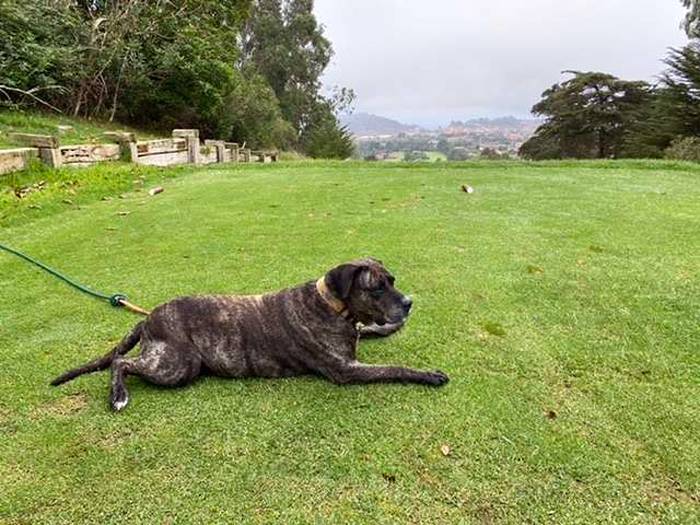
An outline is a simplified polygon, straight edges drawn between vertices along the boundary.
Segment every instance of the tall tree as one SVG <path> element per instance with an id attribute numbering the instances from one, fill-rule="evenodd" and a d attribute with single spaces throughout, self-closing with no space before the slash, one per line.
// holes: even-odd
<path id="1" fill-rule="evenodd" d="M 660 157 L 673 141 L 683 137 L 700 137 L 700 41 L 694 40 L 685 47 L 671 50 L 664 61 L 668 69 L 662 73 L 655 95 L 643 112 L 643 116 L 627 136 L 626 149 L 631 156 Z"/>
<path id="2" fill-rule="evenodd" d="M 254 65 L 258 72 L 266 78 L 280 102 L 283 116 L 301 133 L 309 124 L 316 105 L 321 87 L 320 77 L 330 61 L 332 54 L 332 46 L 323 33 L 323 29 L 317 22 L 313 13 L 313 0 L 256 0 L 253 12 L 244 31 L 243 50 L 245 62 Z"/>
<path id="3" fill-rule="evenodd" d="M 533 114 L 545 117 L 545 123 L 539 127 L 534 136 L 521 147 L 520 154 L 527 158 L 603 158 L 618 157 L 623 154 L 625 136 L 640 117 L 640 112 L 648 103 L 652 95 L 651 86 L 644 82 L 621 80 L 606 73 L 567 71 L 574 77 L 553 86 L 544 92 L 541 100 L 532 109 Z"/>
<path id="4" fill-rule="evenodd" d="M 693 41 L 683 48 L 670 50 L 668 57 L 664 61 L 668 68 L 662 75 L 662 83 L 666 103 L 666 107 L 677 122 L 677 133 L 684 135 L 700 135 L 700 41 Z"/>
<path id="5" fill-rule="evenodd" d="M 700 0 L 681 0 L 682 4 L 689 10 L 684 21 L 684 28 L 689 38 L 700 38 Z"/>
<path id="6" fill-rule="evenodd" d="M 324 34 L 323 28 L 317 21 L 313 13 L 313 0 L 255 0 L 253 11 L 243 33 L 243 68 L 253 68 L 267 80 L 279 101 L 282 115 L 293 127 L 297 136 L 297 146 L 312 156 L 335 157 L 346 157 L 352 150 L 352 141 L 348 132 L 339 125 L 336 114 L 352 104 L 354 93 L 348 89 L 337 90 L 331 97 L 324 97 L 321 93 L 321 75 L 329 63 L 333 53 L 331 44 Z"/>

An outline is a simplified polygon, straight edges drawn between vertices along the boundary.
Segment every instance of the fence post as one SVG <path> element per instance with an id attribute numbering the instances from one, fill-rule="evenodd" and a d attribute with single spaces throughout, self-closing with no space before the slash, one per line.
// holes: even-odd
<path id="1" fill-rule="evenodd" d="M 173 138 L 185 138 L 187 143 L 188 155 L 188 162 L 194 164 L 200 164 L 200 154 L 199 131 L 198 129 L 174 129 L 172 133 Z"/>
<path id="2" fill-rule="evenodd" d="M 225 162 L 225 144 L 223 140 L 205 140 L 204 142 L 205 146 L 214 147 L 217 152 L 217 163 L 221 163 Z"/>
<path id="3" fill-rule="evenodd" d="M 224 144 L 227 148 L 231 150 L 231 161 L 235 163 L 239 163 L 239 144 L 237 143 L 225 142 Z"/>
<path id="4" fill-rule="evenodd" d="M 251 149 L 249 148 L 244 148 L 240 151 L 243 155 L 243 162 L 247 163 L 251 162 Z"/>
<path id="5" fill-rule="evenodd" d="M 62 156 L 59 148 L 39 148 L 39 154 L 41 159 L 48 167 L 53 168 L 59 168 L 62 164 Z"/>
<path id="6" fill-rule="evenodd" d="M 38 148 L 41 160 L 51 168 L 57 168 L 61 166 L 62 162 L 62 157 L 58 138 L 50 135 L 42 135 L 19 133 L 11 133 L 7 136 L 12 140 L 20 142 L 29 146 Z"/>
<path id="7" fill-rule="evenodd" d="M 138 152 L 135 135 L 133 133 L 125 132 L 104 132 L 103 135 L 108 138 L 118 143 L 120 147 L 120 156 L 122 161 L 136 163 L 138 160 Z"/>

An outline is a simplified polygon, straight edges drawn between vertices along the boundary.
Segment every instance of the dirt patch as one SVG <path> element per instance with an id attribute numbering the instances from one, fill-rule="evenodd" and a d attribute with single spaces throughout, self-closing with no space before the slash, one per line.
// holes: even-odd
<path id="1" fill-rule="evenodd" d="M 134 438 L 135 434 L 130 428 L 123 428 L 107 434 L 95 440 L 95 444 L 100 447 L 109 450 L 115 449 L 127 443 Z"/>
<path id="2" fill-rule="evenodd" d="M 700 494 L 688 490 L 682 486 L 680 482 L 669 477 L 660 475 L 657 480 L 645 482 L 644 492 L 652 506 L 663 505 L 667 505 L 673 503 L 679 503 L 692 506 L 700 504 Z"/>
<path id="3" fill-rule="evenodd" d="M 57 416 L 62 417 L 74 415 L 84 410 L 88 406 L 87 396 L 83 393 L 75 393 L 53 400 L 38 407 L 32 411 L 32 418 L 39 418 L 53 416 Z"/>
<path id="4" fill-rule="evenodd" d="M 419 206 L 425 197 L 421 195 L 413 195 L 406 198 L 400 200 L 392 201 L 389 199 L 382 199 L 382 201 L 386 202 L 385 207 L 388 209 L 394 209 L 413 208 Z"/>

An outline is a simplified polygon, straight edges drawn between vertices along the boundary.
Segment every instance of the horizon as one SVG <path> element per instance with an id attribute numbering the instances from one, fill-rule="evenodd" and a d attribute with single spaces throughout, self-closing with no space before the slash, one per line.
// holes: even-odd
<path id="1" fill-rule="evenodd" d="M 349 119 L 361 115 L 366 115 L 372 117 L 377 117 L 385 119 L 407 126 L 420 128 L 426 131 L 435 131 L 449 127 L 453 123 L 461 122 L 462 123 L 468 123 L 482 120 L 491 121 L 495 121 L 509 119 L 514 119 L 519 121 L 532 122 L 542 122 L 544 119 L 536 117 L 532 115 L 525 117 L 520 117 L 508 114 L 499 115 L 492 117 L 484 117 L 454 118 L 447 122 L 440 123 L 437 125 L 431 125 L 425 126 L 411 122 L 407 122 L 389 117 L 365 111 L 359 111 L 355 111 L 341 115 L 341 121 L 345 122 Z"/>

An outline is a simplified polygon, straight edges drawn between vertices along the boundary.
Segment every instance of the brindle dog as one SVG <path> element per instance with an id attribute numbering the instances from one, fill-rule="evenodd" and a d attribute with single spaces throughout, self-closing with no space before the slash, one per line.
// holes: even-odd
<path id="1" fill-rule="evenodd" d="M 361 364 L 356 360 L 356 348 L 359 337 L 388 336 L 403 327 L 413 302 L 394 287 L 394 278 L 377 259 L 368 258 L 340 265 L 318 280 L 278 292 L 255 296 L 199 296 L 179 298 L 158 307 L 108 354 L 58 377 L 50 384 L 59 385 L 81 375 L 110 367 L 112 375 L 110 401 L 113 410 L 120 411 L 130 400 L 124 383 L 126 375 L 136 375 L 155 384 L 165 386 L 182 386 L 205 374 L 234 378 L 253 377 L 279 378 L 307 374 L 318 374 L 337 384 L 384 382 L 399 382 L 441 386 L 448 382 L 448 376 L 440 371 L 422 371 L 404 367 Z M 140 341 L 141 354 L 132 358 L 123 357 Z"/>

